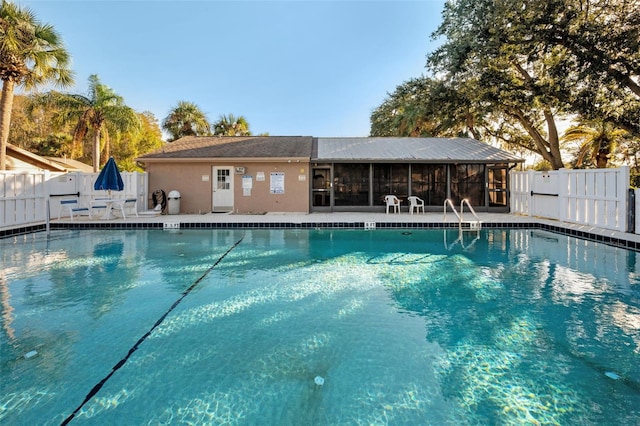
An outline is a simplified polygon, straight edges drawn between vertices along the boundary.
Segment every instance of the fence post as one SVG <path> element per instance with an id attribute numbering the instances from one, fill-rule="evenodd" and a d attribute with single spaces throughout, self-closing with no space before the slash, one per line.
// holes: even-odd
<path id="1" fill-rule="evenodd" d="M 528 170 L 526 176 L 526 198 L 527 212 L 527 216 L 532 216 L 534 211 L 533 201 L 534 199 L 532 193 L 533 189 L 534 171 L 532 170 Z"/>
<path id="2" fill-rule="evenodd" d="M 629 166 L 619 167 L 620 174 L 619 172 L 620 179 L 617 180 L 618 184 L 617 193 L 620 194 L 620 200 L 618 208 L 618 228 L 625 232 L 630 232 L 631 225 L 628 221 L 628 210 L 630 210 L 628 192 L 629 194 L 630 180 L 630 170 Z"/>
<path id="3" fill-rule="evenodd" d="M 563 221 L 568 221 L 568 198 L 570 194 L 570 190 L 569 173 L 567 169 L 562 168 L 557 170 L 558 176 L 558 220 Z"/>
<path id="4" fill-rule="evenodd" d="M 627 232 L 631 233 L 635 233 L 636 229 L 636 217 L 635 219 L 636 211 L 636 192 L 633 188 L 629 188 L 628 191 L 627 203 L 628 207 L 627 212 Z"/>

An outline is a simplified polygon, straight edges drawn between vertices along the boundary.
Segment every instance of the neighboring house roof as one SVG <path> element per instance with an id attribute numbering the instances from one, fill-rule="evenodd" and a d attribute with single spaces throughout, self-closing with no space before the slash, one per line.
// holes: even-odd
<path id="1" fill-rule="evenodd" d="M 50 157 L 48 156 L 43 158 L 45 158 L 63 167 L 68 171 L 78 171 L 88 173 L 93 173 L 93 166 L 87 164 L 76 160 L 68 159 L 70 158 Z"/>
<path id="2" fill-rule="evenodd" d="M 161 148 L 138 158 L 141 162 L 152 162 L 166 159 L 185 161 L 209 160 L 213 158 L 237 159 L 258 158 L 263 159 L 284 158 L 310 159 L 313 138 L 306 136 L 267 136 L 231 137 L 209 136 L 188 136 L 167 144 Z"/>
<path id="3" fill-rule="evenodd" d="M 416 138 L 394 137 L 337 138 L 317 138 L 317 151 L 315 147 L 312 157 L 312 161 L 325 162 L 359 161 L 376 162 L 414 162 L 412 161 L 439 163 L 485 163 L 489 162 L 504 163 L 525 162 L 521 158 L 482 142 L 468 138 Z"/>
<path id="4" fill-rule="evenodd" d="M 45 157 L 35 154 L 11 144 L 7 144 L 7 170 L 18 171 L 36 171 L 45 170 L 55 172 L 80 172 L 93 173 L 93 167 L 79 161 L 65 158 L 51 157 Z"/>
<path id="5" fill-rule="evenodd" d="M 63 172 L 67 171 L 65 167 L 52 161 L 11 144 L 7 144 L 6 152 L 7 158 L 7 170 L 22 171 L 45 170 L 56 172 Z"/>

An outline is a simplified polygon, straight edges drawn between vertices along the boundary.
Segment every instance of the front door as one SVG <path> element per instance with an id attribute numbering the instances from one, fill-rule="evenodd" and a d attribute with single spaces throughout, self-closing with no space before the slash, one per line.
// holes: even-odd
<path id="1" fill-rule="evenodd" d="M 233 193 L 233 182 L 232 167 L 218 167 L 214 166 L 212 172 L 213 179 L 212 192 L 212 211 L 216 212 L 225 211 L 233 211 L 234 200 Z"/>
<path id="2" fill-rule="evenodd" d="M 330 207 L 331 182 L 330 173 L 330 168 L 313 168 L 312 173 L 313 173 L 312 190 L 312 207 Z"/>
<path id="3" fill-rule="evenodd" d="M 489 202 L 489 207 L 507 207 L 508 200 L 507 197 L 508 193 L 507 189 L 508 169 L 504 166 L 490 166 L 488 169 L 488 182 L 487 182 Z"/>

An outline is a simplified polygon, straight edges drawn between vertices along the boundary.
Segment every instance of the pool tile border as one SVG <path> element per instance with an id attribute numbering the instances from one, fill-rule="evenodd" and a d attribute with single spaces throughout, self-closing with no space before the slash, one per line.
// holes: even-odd
<path id="1" fill-rule="evenodd" d="M 365 229 L 365 222 L 359 221 L 350 221 L 348 222 L 179 222 L 180 229 L 315 229 L 319 228 L 334 229 Z M 580 230 L 567 227 L 536 222 L 483 222 L 481 227 L 496 229 L 541 229 L 559 234 L 572 236 L 587 240 L 640 252 L 640 242 Z M 151 223 L 54 223 L 50 225 L 50 230 L 90 230 L 101 229 L 124 230 L 135 230 L 164 229 L 164 225 L 161 221 Z M 458 222 L 375 222 L 375 229 L 449 229 L 458 227 Z M 23 227 L 6 230 L 0 230 L 0 239 L 38 232 L 47 231 L 44 224 Z"/>

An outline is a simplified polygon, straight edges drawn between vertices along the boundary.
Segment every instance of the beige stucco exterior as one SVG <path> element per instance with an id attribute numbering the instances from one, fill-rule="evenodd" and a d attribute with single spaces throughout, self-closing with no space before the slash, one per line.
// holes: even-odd
<path id="1" fill-rule="evenodd" d="M 248 159 L 224 159 L 224 161 L 216 161 L 200 159 L 185 159 L 171 162 L 149 160 L 146 166 L 149 178 L 149 193 L 161 188 L 168 194 L 174 190 L 180 192 L 180 213 L 185 214 L 202 213 L 214 211 L 232 211 L 236 213 L 294 212 L 309 213 L 309 166 L 308 159 L 262 159 L 255 161 Z M 213 173 L 214 167 L 230 167 L 233 193 L 232 206 L 214 206 L 213 201 L 213 190 L 217 180 Z M 272 194 L 271 173 L 284 173 L 284 194 Z M 246 184 L 251 183 L 251 189 L 243 188 L 243 177 Z M 236 169 L 237 167 L 244 167 L 244 173 Z M 261 174 L 265 177 L 262 181 L 257 177 Z M 150 199 L 148 208 L 153 207 Z"/>

